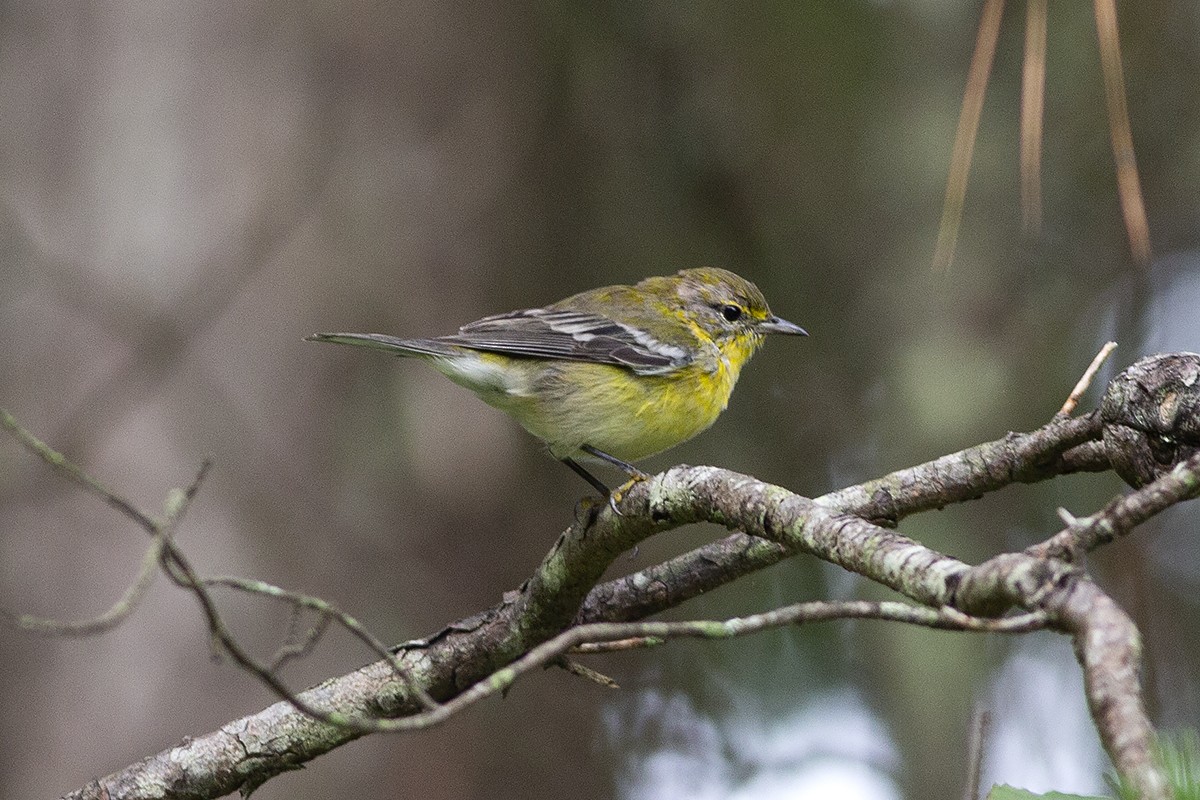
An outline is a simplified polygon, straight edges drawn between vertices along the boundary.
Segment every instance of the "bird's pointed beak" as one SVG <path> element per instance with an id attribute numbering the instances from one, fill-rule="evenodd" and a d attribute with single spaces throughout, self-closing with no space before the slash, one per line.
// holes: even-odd
<path id="1" fill-rule="evenodd" d="M 770 316 L 763 322 L 758 325 L 759 330 L 770 333 L 775 333 L 804 336 L 808 335 L 807 331 L 798 325 L 775 316 Z"/>

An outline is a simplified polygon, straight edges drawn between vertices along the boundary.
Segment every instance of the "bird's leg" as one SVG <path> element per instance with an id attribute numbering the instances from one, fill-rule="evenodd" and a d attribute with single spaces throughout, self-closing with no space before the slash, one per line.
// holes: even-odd
<path id="1" fill-rule="evenodd" d="M 632 478 L 634 482 L 647 480 L 650 476 L 631 464 L 596 448 L 590 445 L 584 444 L 579 448 L 584 452 L 608 463 L 624 472 Z"/>
<path id="2" fill-rule="evenodd" d="M 608 500 L 610 508 L 618 515 L 622 515 L 616 506 L 626 491 L 636 483 L 647 480 L 650 476 L 633 465 L 594 447 L 590 445 L 584 444 L 579 448 L 584 452 L 609 464 L 625 472 L 631 478 L 625 484 L 608 492 Z"/>
<path id="3" fill-rule="evenodd" d="M 568 457 L 562 457 L 561 461 L 594 488 L 603 496 L 607 496 L 611 493 L 608 487 L 589 472 L 577 462 Z"/>

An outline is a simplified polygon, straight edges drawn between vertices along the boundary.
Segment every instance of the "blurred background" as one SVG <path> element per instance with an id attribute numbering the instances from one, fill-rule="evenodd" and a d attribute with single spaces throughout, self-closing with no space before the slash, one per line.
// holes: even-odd
<path id="1" fill-rule="evenodd" d="M 1020 237 L 1017 148 L 1023 4 L 1007 9 L 976 151 L 956 263 L 947 275 L 929 269 L 979 4 L 942 2 L 676 3 L 87 2 L 62 4 L 0 1 L 0 406 L 100 479 L 152 511 L 210 455 L 216 464 L 178 536 L 200 571 L 256 577 L 338 602 L 388 642 L 417 637 L 492 604 L 526 577 L 568 522 L 586 487 L 511 421 L 421 364 L 301 341 L 319 329 L 438 335 L 485 314 L 544 304 L 579 290 L 705 264 L 727 266 L 759 283 L 776 313 L 807 327 L 810 339 L 773 341 L 745 372 L 729 410 L 712 431 L 642 466 L 714 463 L 815 495 L 1048 420 L 1105 339 L 1122 344 L 1104 378 L 1148 351 L 1200 349 L 1200 14 L 1188 2 L 1124 4 L 1121 27 L 1131 115 L 1156 258 L 1150 271 L 1132 269 L 1118 208 L 1091 3 L 1052 4 L 1049 20 L 1043 235 Z M 1016 639 L 931 633 L 876 623 L 848 622 L 723 643 L 687 643 L 589 662 L 623 684 L 615 693 L 550 670 L 427 734 L 361 739 L 259 789 L 256 797 L 958 798 L 962 794 L 972 708 L 992 710 L 983 779 L 1039 790 L 1099 791 L 1107 764 L 1087 715 L 1069 642 L 1049 634 Z M 213 660 L 196 602 L 160 580 L 139 612 L 112 634 L 74 641 L 0 630 L 0 796 L 54 796 L 272 702 L 266 690 L 231 665 Z M 131 580 L 146 539 L 133 525 L 0 436 L 0 606 L 72 619 L 105 609 Z M 1136 617 L 1146 638 L 1148 702 L 1162 727 L 1200 721 L 1200 569 L 1195 508 L 1174 511 L 1090 559 L 1096 576 Z M 1123 487 L 1109 475 L 1072 477 L 907 520 L 901 531 L 970 562 L 1038 541 L 1059 529 L 1055 507 L 1088 514 Z M 674 618 L 723 617 L 806 599 L 886 595 L 839 570 L 799 558 L 684 606 Z M 288 632 L 287 611 L 260 600 L 223 594 L 223 610 L 256 653 L 269 655 Z M 300 688 L 373 659 L 343 636 L 331 635 L 315 655 L 286 674 Z M 722 533 L 701 527 L 669 533 L 617 564 L 617 572 L 641 568 Z"/>

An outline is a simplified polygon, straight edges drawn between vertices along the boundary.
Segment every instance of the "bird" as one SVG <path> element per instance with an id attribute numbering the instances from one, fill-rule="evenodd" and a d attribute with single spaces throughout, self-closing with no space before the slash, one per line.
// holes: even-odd
<path id="1" fill-rule="evenodd" d="M 804 328 L 773 315 L 761 291 L 751 282 L 724 268 L 702 267 L 644 279 L 633 285 L 614 285 L 587 290 L 543 307 L 518 310 L 486 317 L 460 327 L 457 333 L 429 338 L 401 338 L 377 333 L 314 333 L 306 340 L 372 348 L 397 356 L 418 358 L 511 417 L 546 445 L 551 455 L 572 469 L 614 506 L 621 490 L 613 492 L 581 464 L 606 463 L 624 472 L 633 484 L 649 476 L 632 464 L 690 439 L 711 426 L 726 407 L 742 368 L 770 334 L 808 336 Z"/>

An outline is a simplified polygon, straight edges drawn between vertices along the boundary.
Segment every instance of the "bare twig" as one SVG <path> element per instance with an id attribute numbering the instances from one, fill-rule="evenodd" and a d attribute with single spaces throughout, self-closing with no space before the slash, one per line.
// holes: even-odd
<path id="1" fill-rule="evenodd" d="M 177 585 L 192 592 L 199 602 L 212 638 L 219 652 L 229 656 L 237 665 L 257 678 L 283 699 L 305 714 L 323 723 L 338 726 L 357 733 L 372 733 L 390 730 L 386 722 L 370 717 L 349 715 L 339 711 L 331 711 L 309 702 L 285 684 L 269 664 L 263 663 L 249 654 L 234 637 L 217 610 L 215 603 L 207 587 L 207 581 L 196 573 L 182 552 L 168 541 L 168 549 L 164 556 L 164 565 L 168 574 Z M 436 702 L 411 678 L 395 656 L 389 654 L 387 661 L 400 680 L 406 692 L 415 697 L 424 707 L 437 706 Z"/>
<path id="2" fill-rule="evenodd" d="M 18 423 L 7 410 L 0 408 L 0 426 L 7 430 L 20 443 L 52 467 L 82 486 L 88 491 L 100 497 L 104 502 L 136 522 L 152 536 L 157 532 L 157 522 L 127 499 L 116 494 L 40 440 Z"/>
<path id="3" fill-rule="evenodd" d="M 279 671 L 287 663 L 307 656 L 316 646 L 327 629 L 332 617 L 326 613 L 318 612 L 314 623 L 302 627 L 302 621 L 305 616 L 305 609 L 299 605 L 293 605 L 288 635 L 271 660 L 269 666 L 272 671 Z"/>
<path id="4" fill-rule="evenodd" d="M 1044 628 L 1048 618 L 1039 611 L 1001 619 L 974 617 L 952 608 L 933 609 L 894 601 L 873 602 L 863 601 L 824 602 L 815 601 L 795 604 L 759 614 L 720 621 L 702 620 L 675 622 L 593 623 L 571 628 L 536 647 L 520 658 L 435 709 L 394 720 L 380 721 L 389 730 L 415 730 L 435 726 L 481 700 L 504 692 L 522 675 L 556 660 L 566 653 L 585 644 L 640 639 L 668 640 L 685 638 L 730 639 L 781 627 L 802 625 L 815 622 L 851 619 L 877 619 L 945 630 L 1011 633 L 1024 633 Z"/>
<path id="5" fill-rule="evenodd" d="M 1071 392 L 1058 413 L 1058 417 L 1069 417 L 1074 411 L 1080 400 L 1091 384 L 1099 370 L 1108 357 L 1118 346 L 1116 342 L 1110 341 L 1105 344 L 1096 355 Z"/>
<path id="6" fill-rule="evenodd" d="M 83 636 L 101 633 L 111 629 L 127 618 L 138 606 L 152 582 L 168 544 L 169 530 L 181 518 L 207 473 L 210 464 L 203 462 L 187 489 L 170 491 L 162 520 L 157 519 L 139 508 L 130 500 L 114 492 L 21 426 L 7 410 L 0 408 L 0 425 L 20 443 L 45 462 L 135 522 L 152 536 L 151 543 L 143 557 L 137 574 L 123 594 L 108 610 L 93 618 L 80 621 L 66 621 L 0 610 L 0 614 L 19 627 L 29 631 L 50 635 Z"/>
<path id="7" fill-rule="evenodd" d="M 84 636 L 102 633 L 115 627 L 127 618 L 138 606 L 157 573 L 159 560 L 164 546 L 163 537 L 156 535 L 142 558 L 138 573 L 121 597 L 106 611 L 91 619 L 76 621 L 67 621 L 16 613 L 0 608 L 0 615 L 8 619 L 11 623 L 28 631 L 49 635 Z"/>
<path id="8" fill-rule="evenodd" d="M 561 656 L 553 662 L 569 673 L 608 689 L 619 689 L 620 687 L 616 680 L 575 660 Z"/>
<path id="9" fill-rule="evenodd" d="M 56 470 L 64 474 L 141 526 L 157 544 L 150 549 L 171 581 L 192 593 L 199 601 L 217 652 L 228 656 L 242 668 L 256 677 L 284 699 L 315 719 L 365 733 L 381 730 L 372 719 L 351 717 L 337 712 L 328 712 L 305 701 L 282 682 L 271 665 L 258 661 L 243 648 L 225 624 L 207 588 L 208 582 L 195 572 L 186 556 L 173 542 L 172 534 L 198 491 L 211 466 L 208 460 L 203 462 L 187 488 L 169 491 L 164 507 L 164 518 L 158 519 L 136 507 L 131 501 L 115 493 L 18 424 L 6 410 L 0 408 L 0 426 L 7 430 L 21 443 Z M 365 632 L 357 622 L 323 601 L 316 601 L 311 605 L 336 617 L 353 633 L 387 659 L 408 691 L 426 708 L 436 707 L 436 702 L 408 676 L 394 655 L 379 641 Z M 69 633 L 74 626 L 109 628 L 125 617 L 135 605 L 119 605 L 98 619 L 79 624 L 29 618 L 6 614 L 23 627 L 35 628 L 43 631 Z M 135 600 L 144 595 L 143 579 L 139 575 L 122 600 L 132 596 Z M 260 583 L 258 593 L 280 596 L 290 594 Z M 226 585 L 234 585 L 237 579 L 224 579 Z M 292 594 L 289 599 L 296 603 L 301 596 Z"/>
<path id="10" fill-rule="evenodd" d="M 651 637 L 635 637 L 629 639 L 606 642 L 592 642 L 584 643 L 572 648 L 571 653 L 582 654 L 595 654 L 625 651 L 639 649 L 646 649 L 658 646 L 664 643 L 662 639 Z"/>
<path id="11" fill-rule="evenodd" d="M 1067 512 L 1067 527 L 1044 542 L 1026 549 L 1025 553 L 1040 558 L 1070 558 L 1076 552 L 1088 552 L 1125 535 L 1150 518 L 1181 502 L 1200 497 L 1200 454 L 1197 454 L 1145 486 L 1131 493 L 1114 498 L 1101 511 L 1087 517 L 1074 517 Z"/>
<path id="12" fill-rule="evenodd" d="M 317 612 L 319 619 L 334 619 L 380 658 L 391 663 L 399 678 L 406 679 L 406 671 L 393 650 L 375 636 L 353 616 L 343 611 L 335 604 L 321 598 L 284 589 L 267 582 L 230 576 L 209 576 L 201 579 L 206 586 L 220 586 L 276 599 L 292 604 L 295 609 L 307 608 Z M 437 707 L 437 702 L 416 684 L 412 683 L 409 687 L 425 708 Z M 280 660 L 288 661 L 289 656 Z"/>

